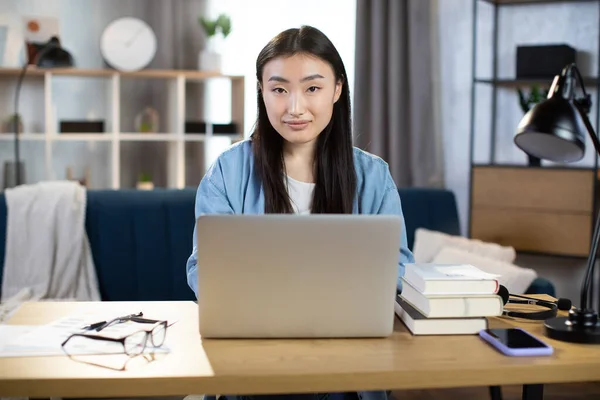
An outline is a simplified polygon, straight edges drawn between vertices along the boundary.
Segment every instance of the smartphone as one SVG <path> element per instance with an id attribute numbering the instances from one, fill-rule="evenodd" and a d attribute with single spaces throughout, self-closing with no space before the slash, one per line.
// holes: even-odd
<path id="1" fill-rule="evenodd" d="M 554 349 L 549 345 L 538 339 L 524 330 L 519 328 L 509 328 L 507 329 L 484 329 L 479 332 L 480 337 L 505 355 L 512 356 L 538 356 L 551 355 Z"/>

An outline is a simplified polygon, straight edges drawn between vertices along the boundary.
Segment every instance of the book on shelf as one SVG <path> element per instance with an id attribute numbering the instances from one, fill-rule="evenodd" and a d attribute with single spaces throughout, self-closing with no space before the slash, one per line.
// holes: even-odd
<path id="1" fill-rule="evenodd" d="M 409 282 L 415 289 L 424 294 L 488 294 L 497 293 L 499 288 L 498 275 L 490 274 L 485 272 L 474 266 L 467 264 L 444 264 L 422 263 L 405 264 L 405 269 L 404 280 Z"/>

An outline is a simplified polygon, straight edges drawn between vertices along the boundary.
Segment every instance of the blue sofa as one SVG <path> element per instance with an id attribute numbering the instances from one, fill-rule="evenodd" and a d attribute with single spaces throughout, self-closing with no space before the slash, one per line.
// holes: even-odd
<path id="1" fill-rule="evenodd" d="M 102 300 L 109 301 L 188 300 L 195 299 L 193 292 L 188 288 L 185 271 L 186 261 L 191 251 L 194 214 L 195 188 L 179 190 L 159 189 L 151 191 L 123 190 L 88 190 L 86 227 L 98 276 Z M 409 248 L 413 247 L 415 230 L 420 227 L 456 235 L 460 233 L 458 214 L 454 195 L 450 191 L 438 189 L 405 188 L 399 190 L 403 205 Z M 0 193 L 0 279 L 1 283 L 4 262 L 7 212 L 4 194 Z M 532 284 L 527 293 L 545 293 L 554 296 L 554 287 L 549 281 L 539 278 Z"/>

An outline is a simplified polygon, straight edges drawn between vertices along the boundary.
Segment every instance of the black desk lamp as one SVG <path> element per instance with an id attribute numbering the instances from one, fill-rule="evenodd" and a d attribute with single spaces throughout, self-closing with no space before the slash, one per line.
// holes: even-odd
<path id="1" fill-rule="evenodd" d="M 522 119 L 518 126 L 514 141 L 517 146 L 526 152 L 540 158 L 558 162 L 573 162 L 581 159 L 585 152 L 585 138 L 584 129 L 589 134 L 597 154 L 600 155 L 600 143 L 587 115 L 591 108 L 591 99 L 585 90 L 581 75 L 575 64 L 565 66 L 561 74 L 555 77 L 546 100 L 533 107 Z M 568 317 L 557 317 L 546 320 L 544 324 L 547 336 L 553 339 L 570 342 L 600 344 L 600 324 L 598 320 L 598 314 L 592 305 L 590 286 L 593 278 L 600 235 L 600 212 L 596 219 L 586 273 L 581 289 L 581 297 L 579 307 L 570 310 Z M 576 80 L 580 84 L 583 94 L 582 98 L 574 98 Z"/>
<path id="2" fill-rule="evenodd" d="M 72 67 L 74 64 L 73 59 L 70 53 L 61 47 L 60 40 L 56 37 L 52 37 L 38 52 L 34 60 L 34 65 L 41 68 L 49 68 Z M 26 61 L 22 68 L 17 82 L 15 98 L 15 112 L 14 125 L 15 173 L 15 186 L 21 185 L 19 145 L 19 120 L 18 116 L 19 96 L 23 80 L 30 63 Z"/>

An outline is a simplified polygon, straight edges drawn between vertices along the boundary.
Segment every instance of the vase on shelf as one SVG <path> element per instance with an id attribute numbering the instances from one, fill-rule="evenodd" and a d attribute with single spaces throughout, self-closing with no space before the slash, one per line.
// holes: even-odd
<path id="1" fill-rule="evenodd" d="M 231 22 L 231 18 L 226 14 L 222 13 L 215 19 L 204 16 L 199 16 L 198 21 L 204 32 L 206 40 L 206 47 L 200 51 L 198 58 L 198 66 L 199 70 L 204 71 L 216 72 L 220 73 L 222 69 L 222 56 L 223 42 L 231 32 L 232 27 Z"/>
<path id="2" fill-rule="evenodd" d="M 157 133 L 159 129 L 159 118 L 158 111 L 151 107 L 147 107 L 136 115 L 134 123 L 135 123 L 135 128 L 138 133 Z"/>
<path id="3" fill-rule="evenodd" d="M 219 52 L 220 47 L 218 43 L 217 37 L 210 37 L 207 41 L 206 47 L 199 52 L 198 61 L 198 66 L 199 70 L 204 71 L 217 72 L 221 72 L 222 68 L 222 55 L 220 51 Z"/>
<path id="4" fill-rule="evenodd" d="M 140 190 L 152 190 L 154 189 L 154 185 L 153 182 L 138 182 L 136 186 L 137 189 Z"/>

